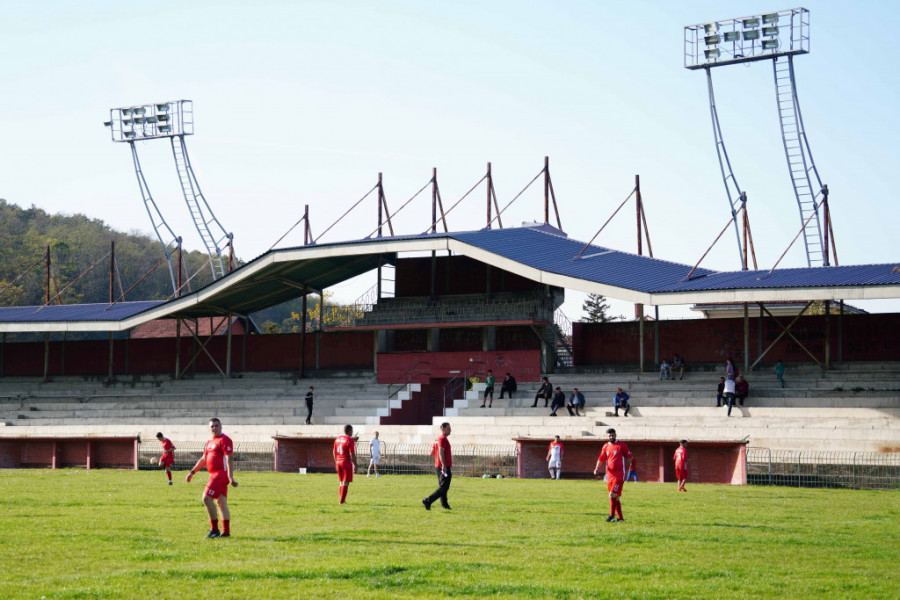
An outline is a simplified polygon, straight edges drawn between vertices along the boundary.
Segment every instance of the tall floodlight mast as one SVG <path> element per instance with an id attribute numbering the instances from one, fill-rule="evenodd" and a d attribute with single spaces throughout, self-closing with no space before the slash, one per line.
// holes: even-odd
<path id="1" fill-rule="evenodd" d="M 169 260 L 169 269 L 174 281 L 170 250 L 177 238 L 164 219 L 150 193 L 141 169 L 135 142 L 143 140 L 169 138 L 183 195 L 197 230 L 209 255 L 213 279 L 221 278 L 225 273 L 221 251 L 231 243 L 232 234 L 227 232 L 215 216 L 201 191 L 189 159 L 184 136 L 193 134 L 193 109 L 191 100 L 174 101 L 110 109 L 110 120 L 104 123 L 110 128 L 113 141 L 129 143 L 143 200 L 155 232 Z"/>
<path id="2" fill-rule="evenodd" d="M 808 53 L 810 40 L 809 11 L 803 7 L 780 11 L 693 25 L 684 27 L 684 66 L 689 69 L 702 69 L 706 70 L 710 108 L 717 152 L 731 212 L 733 216 L 742 204 L 742 191 L 737 184 L 724 145 L 714 96 L 711 69 L 715 67 L 764 60 L 772 61 L 782 139 L 792 184 L 799 210 L 808 266 L 828 265 L 828 258 L 824 248 L 818 210 L 826 192 L 814 163 L 803 124 L 797 95 L 793 64 L 793 56 Z M 742 251 L 737 219 L 733 224 L 738 238 L 738 250 Z"/>

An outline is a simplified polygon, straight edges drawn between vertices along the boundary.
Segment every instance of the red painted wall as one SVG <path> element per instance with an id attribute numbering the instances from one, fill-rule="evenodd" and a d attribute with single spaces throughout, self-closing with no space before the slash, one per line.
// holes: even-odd
<path id="1" fill-rule="evenodd" d="M 540 381 L 540 352 L 536 350 L 523 351 L 489 351 L 418 353 L 379 353 L 377 357 L 377 379 L 379 383 L 388 384 L 397 382 L 401 376 L 418 362 L 427 362 L 419 368 L 428 372 L 432 378 L 449 378 L 453 376 L 449 371 L 459 371 L 474 365 L 480 376 L 488 369 L 492 369 L 500 382 L 503 373 L 510 372 L 520 381 Z"/>
<path id="2" fill-rule="evenodd" d="M 745 445 L 739 442 L 691 442 L 688 447 L 689 483 L 746 484 L 746 458 Z M 664 441 L 626 441 L 637 462 L 638 481 L 675 482 L 673 454 L 678 443 Z M 592 478 L 597 459 L 605 440 L 562 440 L 563 445 L 562 478 Z M 549 478 L 546 457 L 551 438 L 543 439 L 517 439 L 517 477 L 532 478 Z"/>
<path id="3" fill-rule="evenodd" d="M 39 438 L 0 439 L 0 468 L 107 468 L 136 469 L 136 438 L 59 438 L 55 439 Z M 90 455 L 90 465 L 87 464 Z"/>
<path id="4" fill-rule="evenodd" d="M 729 355 L 736 361 L 742 361 L 744 352 L 743 318 L 729 319 L 703 319 L 659 322 L 659 356 L 670 358 L 677 352 L 689 362 L 723 362 Z M 900 360 L 900 314 L 873 314 L 869 315 L 843 315 L 842 320 L 842 358 L 846 361 Z M 613 362 L 637 362 L 639 358 L 639 322 L 616 322 L 612 323 L 573 323 L 574 362 L 576 366 Z M 802 344 L 821 360 L 825 346 L 825 316 L 809 316 L 800 318 L 790 331 Z M 774 364 L 779 358 L 786 362 L 811 362 L 810 358 L 793 339 L 784 335 L 766 356 L 765 362 Z M 768 317 L 762 324 L 764 351 L 783 330 Z M 649 322 L 644 327 L 644 361 L 654 357 L 654 323 Z M 761 325 L 758 316 L 750 319 L 750 360 L 758 357 L 758 329 Z M 830 328 L 831 360 L 838 358 L 838 317 L 832 314 Z M 779 321 L 786 327 L 793 318 L 780 317 Z"/>
<path id="5" fill-rule="evenodd" d="M 319 369 L 374 369 L 374 334 L 369 331 L 311 333 L 307 333 L 305 358 L 307 370 L 312 371 L 316 363 L 316 339 L 319 339 Z M 176 341 L 172 338 L 114 340 L 113 349 L 115 374 L 173 374 L 175 367 Z M 108 373 L 109 346 L 107 341 L 51 341 L 50 346 L 50 376 L 73 375 L 102 376 Z M 252 335 L 246 337 L 246 367 L 248 371 L 299 370 L 301 341 L 301 334 L 278 335 Z M 44 346 L 42 342 L 8 343 L 3 348 L 3 361 L 0 372 L 4 376 L 43 376 Z M 186 372 L 214 373 L 218 371 L 210 358 L 200 347 L 206 341 L 205 349 L 215 358 L 221 370 L 225 368 L 227 341 L 226 337 L 218 336 L 208 341 L 203 337 L 199 343 L 189 337 L 180 339 L 181 356 L 180 365 L 182 370 L 189 365 L 194 347 L 199 354 Z M 244 349 L 242 336 L 232 336 L 232 372 L 241 371 Z"/>

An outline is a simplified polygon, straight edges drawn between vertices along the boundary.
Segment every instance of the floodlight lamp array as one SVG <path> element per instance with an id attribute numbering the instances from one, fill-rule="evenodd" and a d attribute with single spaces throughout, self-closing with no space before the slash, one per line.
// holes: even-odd
<path id="1" fill-rule="evenodd" d="M 802 7 L 775 12 L 722 20 L 685 27 L 685 67 L 693 69 L 772 58 L 785 55 L 807 53 L 809 49 L 809 11 Z"/>
<path id="2" fill-rule="evenodd" d="M 174 101 L 116 108 L 110 109 L 110 119 L 104 122 L 104 126 L 110 129 L 113 141 L 131 141 L 193 134 L 193 112 L 191 100 L 178 100 Z"/>

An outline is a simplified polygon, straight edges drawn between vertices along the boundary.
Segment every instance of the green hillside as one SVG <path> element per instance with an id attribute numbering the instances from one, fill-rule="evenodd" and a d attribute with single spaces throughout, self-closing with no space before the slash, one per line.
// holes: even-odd
<path id="1" fill-rule="evenodd" d="M 59 290 L 61 304 L 105 302 L 109 301 L 110 243 L 114 241 L 118 279 L 115 285 L 115 298 L 136 284 L 125 300 L 164 300 L 173 292 L 167 265 L 163 263 L 142 281 L 138 283 L 164 256 L 161 246 L 157 240 L 139 232 L 122 233 L 114 230 L 99 219 L 93 219 L 81 214 L 70 215 L 60 214 L 52 215 L 34 206 L 25 210 L 0 198 L 0 306 L 41 305 L 45 303 L 46 285 L 45 253 L 49 246 L 51 266 L 51 303 L 57 303 L 55 296 Z M 206 254 L 195 251 L 184 253 L 190 275 L 199 272 L 191 282 L 191 289 L 198 289 L 213 280 L 209 267 L 203 267 L 208 258 Z M 94 263 L 99 263 L 92 269 L 88 270 Z"/>

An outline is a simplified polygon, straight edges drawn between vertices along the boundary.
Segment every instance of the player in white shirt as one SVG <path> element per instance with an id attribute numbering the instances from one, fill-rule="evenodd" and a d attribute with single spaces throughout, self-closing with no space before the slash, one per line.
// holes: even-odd
<path id="1" fill-rule="evenodd" d="M 550 443 L 546 459 L 548 462 L 548 467 L 551 479 L 560 479 L 563 445 L 560 441 L 560 437 L 557 435 L 554 440 Z"/>
<path id="2" fill-rule="evenodd" d="M 380 460 L 382 448 L 382 443 L 379 437 L 379 432 L 375 431 L 375 437 L 370 441 L 371 457 L 367 473 L 367 477 L 369 477 L 374 466 L 375 476 L 380 477 L 378 470 L 378 467 Z"/>

